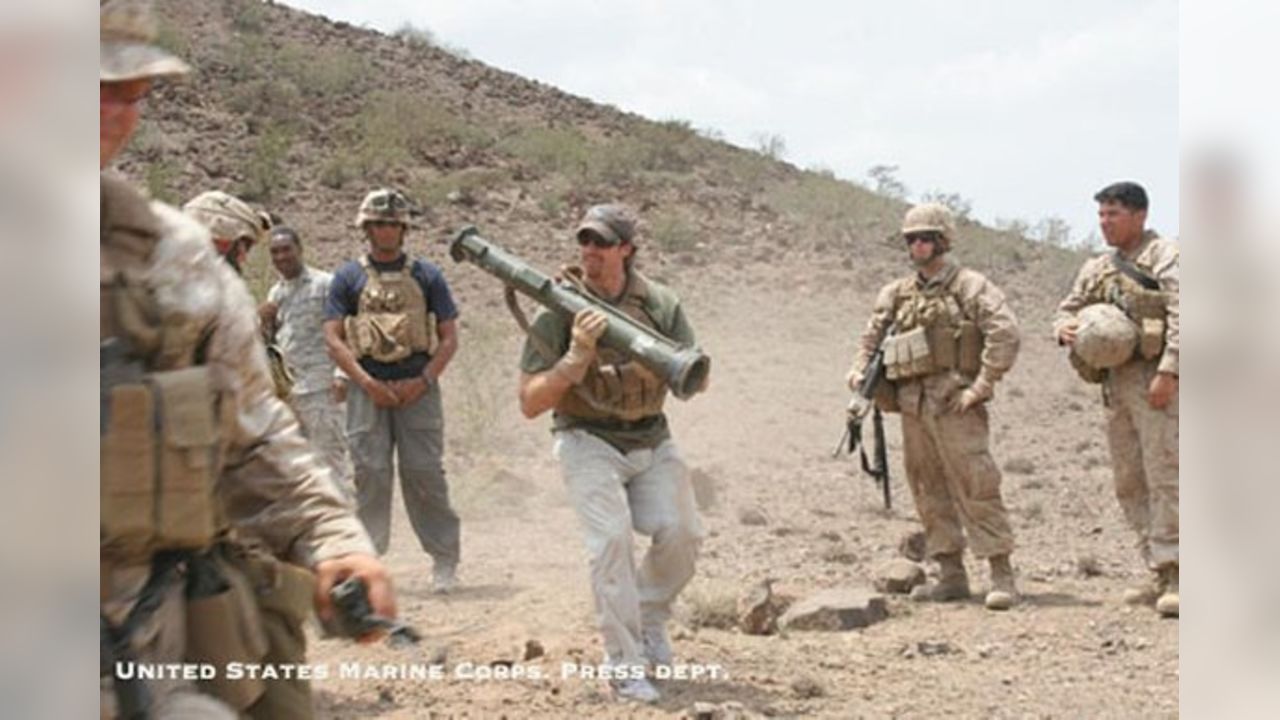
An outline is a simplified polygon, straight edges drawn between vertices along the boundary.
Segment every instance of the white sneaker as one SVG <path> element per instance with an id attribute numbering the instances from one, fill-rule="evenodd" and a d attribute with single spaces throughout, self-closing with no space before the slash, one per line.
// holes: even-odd
<path id="1" fill-rule="evenodd" d="M 656 703 L 661 697 L 659 692 L 648 679 L 642 678 L 610 681 L 613 692 L 619 700 L 628 700 L 648 704 Z"/>
<path id="2" fill-rule="evenodd" d="M 437 563 L 433 569 L 433 578 L 432 591 L 437 594 L 447 594 L 453 591 L 457 586 L 457 572 L 456 565 Z"/>
<path id="3" fill-rule="evenodd" d="M 656 624 L 654 625 L 645 625 L 642 629 L 642 640 L 644 654 L 652 666 L 671 666 L 675 660 L 665 624 Z"/>

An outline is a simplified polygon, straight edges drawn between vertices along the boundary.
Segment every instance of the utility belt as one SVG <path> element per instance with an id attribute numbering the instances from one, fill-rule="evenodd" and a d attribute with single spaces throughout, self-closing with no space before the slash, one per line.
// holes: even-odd
<path id="1" fill-rule="evenodd" d="M 615 418 L 584 418 L 567 414 L 556 414 L 562 420 L 556 423 L 559 428 L 562 424 L 565 429 L 588 427 L 606 432 L 626 432 L 651 430 L 665 421 L 665 416 L 661 414 L 647 416 L 634 420 L 626 420 Z"/>
<path id="2" fill-rule="evenodd" d="M 973 377 L 981 368 L 981 357 L 984 344 L 982 335 L 975 323 L 963 320 L 956 324 L 940 323 L 928 326 L 920 326 L 887 337 L 884 342 L 885 377 L 891 381 L 902 381 L 946 371 L 956 370 L 963 375 Z"/>
<path id="3" fill-rule="evenodd" d="M 226 679 L 225 672 L 228 663 L 258 663 L 272 650 L 267 624 L 282 621 L 299 628 L 310 611 L 315 581 L 308 570 L 280 561 L 263 552 L 228 543 L 220 543 L 205 551 L 164 551 L 153 556 L 150 576 L 122 625 L 114 626 L 101 617 L 101 673 L 108 678 L 117 662 L 133 659 L 132 636 L 160 606 L 173 582 L 182 581 L 186 605 L 184 662 L 210 665 L 216 669 L 213 679 L 199 680 L 199 688 L 241 712 L 251 706 L 267 689 L 261 678 Z M 146 710 L 151 700 L 140 680 L 113 681 L 121 717 L 130 717 Z"/>

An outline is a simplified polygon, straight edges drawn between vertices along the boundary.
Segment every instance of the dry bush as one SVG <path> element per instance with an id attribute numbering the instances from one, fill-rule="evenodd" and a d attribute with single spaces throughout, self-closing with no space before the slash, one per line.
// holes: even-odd
<path id="1" fill-rule="evenodd" d="M 708 581 L 694 582 L 681 596 L 682 621 L 691 628 L 713 628 L 727 630 L 737 626 L 737 589 L 726 582 Z"/>

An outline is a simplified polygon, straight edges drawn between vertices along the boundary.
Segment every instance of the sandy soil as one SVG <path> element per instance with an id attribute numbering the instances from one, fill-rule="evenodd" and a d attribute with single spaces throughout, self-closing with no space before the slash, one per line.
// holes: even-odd
<path id="1" fill-rule="evenodd" d="M 1009 613 L 991 613 L 979 602 L 928 606 L 890 595 L 888 620 L 857 631 L 753 636 L 691 622 L 691 604 L 715 602 L 771 577 L 776 591 L 797 597 L 828 587 L 870 587 L 878 567 L 896 556 L 900 537 L 919 528 L 902 475 L 897 420 L 890 421 L 895 510 L 881 511 L 877 489 L 849 460 L 828 457 L 841 429 L 842 376 L 870 294 L 839 274 L 751 265 L 713 282 L 693 269 L 665 273 L 686 299 L 689 313 L 714 364 L 712 389 L 702 397 L 669 404 L 676 439 L 713 500 L 703 511 L 709 535 L 673 632 L 678 661 L 701 665 L 720 677 L 661 682 L 663 700 L 651 709 L 613 702 L 600 681 L 562 676 L 562 663 L 594 664 L 601 656 L 586 578 L 586 558 L 550 450 L 549 421 L 520 419 L 514 398 L 517 330 L 496 304 L 497 284 L 464 292 L 464 348 L 446 379 L 451 482 L 464 523 L 463 587 L 447 598 L 429 594 L 430 567 L 400 510 L 388 559 L 398 585 L 403 615 L 428 636 L 421 652 L 315 641 L 312 660 L 329 665 L 331 677 L 315 684 L 324 717 L 660 717 L 685 715 L 696 702 L 736 702 L 753 715 L 784 717 L 1137 717 L 1177 715 L 1178 624 L 1120 603 L 1121 590 L 1143 574 L 1113 497 L 1096 391 L 1079 383 L 1046 335 L 1047 307 L 1017 307 L 1027 334 L 1019 364 L 1002 385 L 993 407 L 993 453 L 1005 471 L 1004 492 L 1020 545 L 1015 557 L 1026 602 Z M 364 680 L 336 678 L 342 663 L 441 664 L 440 679 Z M 542 674 L 540 679 L 488 678 L 495 664 Z M 742 524 L 739 514 L 754 507 L 765 512 L 765 525 Z M 985 570 L 969 559 L 976 591 L 985 586 Z M 539 658 L 523 661 L 530 641 L 545 649 Z M 446 264 L 453 277 L 479 272 Z"/>

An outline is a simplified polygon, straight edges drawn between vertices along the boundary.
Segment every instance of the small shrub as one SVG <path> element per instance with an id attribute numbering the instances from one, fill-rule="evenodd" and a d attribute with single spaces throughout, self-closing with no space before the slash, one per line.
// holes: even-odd
<path id="1" fill-rule="evenodd" d="M 234 0 L 231 18 L 232 28 L 242 33 L 259 34 L 265 29 L 266 21 L 266 9 L 262 0 Z"/>
<path id="2" fill-rule="evenodd" d="M 382 92 L 372 96 L 354 121 L 356 165 L 366 174 L 376 175 L 394 168 L 411 166 L 427 158 L 435 151 L 488 146 L 493 141 L 490 133 L 428 99 L 402 92 Z"/>
<path id="3" fill-rule="evenodd" d="M 149 197 L 171 204 L 180 204 L 182 199 L 178 197 L 175 186 L 180 174 L 180 169 L 174 160 L 162 156 L 147 164 L 144 173 L 144 180 Z"/>
<path id="4" fill-rule="evenodd" d="M 321 168 L 318 179 L 322 186 L 332 189 L 342 189 L 350 180 L 354 179 L 353 162 L 347 154 L 339 153 L 329 157 Z"/>
<path id="5" fill-rule="evenodd" d="M 523 130 L 498 142 L 498 149 L 524 162 L 537 171 L 546 174 L 557 174 L 572 178 L 584 178 L 591 164 L 591 150 L 587 138 L 575 129 L 535 127 Z"/>
<path id="6" fill-rule="evenodd" d="M 691 628 L 713 628 L 727 630 L 734 628 L 737 623 L 737 594 L 732 587 L 726 583 L 704 582 L 692 586 L 682 596 L 681 600 L 685 613 L 685 623 Z"/>
<path id="7" fill-rule="evenodd" d="M 265 202 L 277 197 L 287 184 L 288 174 L 284 166 L 284 161 L 292 145 L 292 135 L 285 129 L 272 127 L 259 136 L 252 153 L 245 167 L 245 180 L 238 193 L 243 200 Z"/>
<path id="8" fill-rule="evenodd" d="M 507 179 L 506 171 L 482 167 L 464 169 L 420 183 L 415 189 L 415 196 L 428 206 L 438 205 L 447 202 L 451 193 L 458 192 L 468 197 L 476 198 L 483 193 L 501 186 Z"/>
<path id="9" fill-rule="evenodd" d="M 696 247 L 698 236 L 698 231 L 695 225 L 687 218 L 681 214 L 673 212 L 664 212 L 655 216 L 652 225 L 651 235 L 654 241 L 662 251 L 670 253 L 690 251 Z"/>

